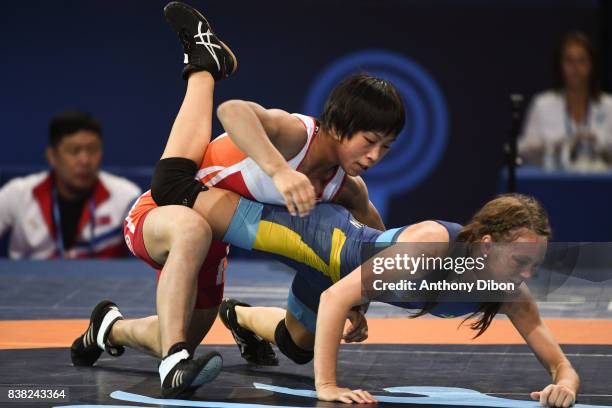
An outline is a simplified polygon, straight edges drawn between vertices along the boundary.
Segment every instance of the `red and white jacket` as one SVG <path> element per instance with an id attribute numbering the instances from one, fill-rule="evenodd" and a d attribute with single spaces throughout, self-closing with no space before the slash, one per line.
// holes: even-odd
<path id="1" fill-rule="evenodd" d="M 8 230 L 12 230 L 9 243 L 9 257 L 15 259 L 47 259 L 59 257 L 56 228 L 53 215 L 53 179 L 50 172 L 46 171 L 10 180 L 0 191 L 0 236 Z M 127 252 L 123 240 L 123 220 L 131 205 L 141 192 L 140 188 L 132 182 L 124 178 L 100 171 L 93 193 L 93 205 L 95 216 L 93 220 L 89 204 L 85 203 L 78 227 L 78 237 L 74 246 L 64 253 L 64 258 L 84 258 L 88 257 L 105 258 L 125 256 Z"/>

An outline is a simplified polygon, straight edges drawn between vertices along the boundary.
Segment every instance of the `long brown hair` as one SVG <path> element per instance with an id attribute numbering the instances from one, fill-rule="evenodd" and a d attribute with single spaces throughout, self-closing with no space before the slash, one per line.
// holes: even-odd
<path id="1" fill-rule="evenodd" d="M 459 232 L 455 241 L 469 244 L 479 242 L 483 236 L 490 235 L 496 242 L 510 242 L 517 238 L 518 230 L 523 228 L 532 231 L 538 235 L 547 238 L 551 236 L 551 229 L 547 215 L 543 207 L 535 198 L 520 194 L 503 194 L 486 203 Z M 501 307 L 502 302 L 485 302 L 480 304 L 479 308 L 463 320 L 461 324 L 481 313 L 481 318 L 469 325 L 471 329 L 477 331 L 476 338 L 484 333 Z M 426 314 L 436 306 L 437 302 L 426 302 L 422 309 L 412 317 L 416 317 Z"/>
<path id="2" fill-rule="evenodd" d="M 598 101 L 602 93 L 599 54 L 586 34 L 579 31 L 572 31 L 563 36 L 555 53 L 554 60 L 554 88 L 558 91 L 563 92 L 565 88 L 565 81 L 562 66 L 563 55 L 567 47 L 575 44 L 580 46 L 586 51 L 589 56 L 591 66 L 591 70 L 589 78 L 589 98 L 594 101 Z"/>

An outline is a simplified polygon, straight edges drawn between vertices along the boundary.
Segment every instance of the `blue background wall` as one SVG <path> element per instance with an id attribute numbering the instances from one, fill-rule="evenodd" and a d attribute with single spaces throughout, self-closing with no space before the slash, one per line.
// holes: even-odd
<path id="1" fill-rule="evenodd" d="M 423 178 L 409 189 L 394 185 L 388 199 L 387 224 L 393 226 L 431 217 L 463 221 L 498 190 L 498 179 L 503 160 L 502 145 L 508 134 L 510 119 L 508 93 L 523 92 L 527 97 L 550 86 L 552 52 L 563 32 L 572 29 L 583 29 L 597 41 L 601 33 L 600 3 L 595 1 L 435 1 L 375 1 L 371 0 L 329 1 L 219 2 L 191 1 L 208 16 L 214 28 L 238 52 L 239 70 L 235 77 L 218 85 L 215 97 L 217 103 L 232 98 L 254 100 L 268 107 L 278 107 L 295 112 L 304 111 L 309 93 L 326 70 L 344 56 L 365 50 L 381 49 L 407 59 L 429 76 L 441 94 L 448 120 L 440 158 Z M 163 1 L 36 1 L 6 3 L 0 16 L 2 61 L 0 68 L 0 100 L 4 148 L 0 150 L 0 165 L 43 165 L 49 116 L 71 107 L 87 110 L 98 116 L 104 125 L 105 166 L 152 166 L 160 155 L 184 91 L 184 83 L 180 78 L 182 55 L 179 44 L 162 16 Z M 380 192 L 381 178 L 371 177 L 370 187 Z M 412 141 L 410 131 L 402 139 L 405 147 Z M 426 153 L 412 156 L 416 167 Z M 431 120 L 423 134 L 426 142 L 432 126 Z M 419 120 L 409 116 L 408 130 Z M 410 175 L 412 164 L 401 173 Z M 221 133 L 218 122 L 213 133 Z M 418 89 L 417 81 L 408 84 Z"/>

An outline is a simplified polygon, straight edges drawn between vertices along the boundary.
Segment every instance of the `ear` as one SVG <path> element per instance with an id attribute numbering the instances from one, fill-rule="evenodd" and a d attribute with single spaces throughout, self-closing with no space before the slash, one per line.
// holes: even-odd
<path id="1" fill-rule="evenodd" d="M 491 250 L 493 244 L 493 240 L 491 234 L 487 234 L 480 238 L 480 247 L 483 253 L 484 254 L 488 254 Z"/>
<path id="2" fill-rule="evenodd" d="M 50 146 L 48 146 L 45 151 L 45 155 L 48 162 L 51 168 L 55 168 L 56 160 L 55 155 L 56 153 L 54 148 Z"/>
<path id="3" fill-rule="evenodd" d="M 335 126 L 332 126 L 329 130 L 329 132 L 332 137 L 335 141 L 340 142 L 342 141 L 342 139 L 339 134 L 338 134 L 336 129 Z"/>

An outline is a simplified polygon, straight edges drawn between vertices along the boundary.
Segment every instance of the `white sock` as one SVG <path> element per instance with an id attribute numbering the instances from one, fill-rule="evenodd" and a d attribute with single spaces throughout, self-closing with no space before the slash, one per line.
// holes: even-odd
<path id="1" fill-rule="evenodd" d="M 162 360 L 159 369 L 160 380 L 162 385 L 165 379 L 168 374 L 180 361 L 188 359 L 190 356 L 189 351 L 183 348 L 182 350 L 167 356 Z"/>
<path id="2" fill-rule="evenodd" d="M 111 325 L 118 319 L 123 318 L 122 314 L 119 311 L 117 307 L 111 307 L 104 317 L 99 329 L 96 341 L 98 346 L 103 350 L 105 350 L 104 338 Z"/>

